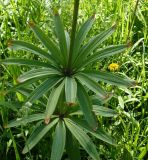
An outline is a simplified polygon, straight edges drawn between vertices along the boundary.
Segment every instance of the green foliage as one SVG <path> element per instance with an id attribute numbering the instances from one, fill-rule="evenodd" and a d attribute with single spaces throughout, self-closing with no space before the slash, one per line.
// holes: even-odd
<path id="1" fill-rule="evenodd" d="M 146 126 L 146 105 L 147 97 L 145 88 L 147 87 L 145 62 L 146 58 L 143 39 L 138 43 L 143 42 L 143 56 L 136 57 L 135 50 L 136 44 L 132 47 L 131 52 L 133 58 L 128 54 L 120 56 L 121 53 L 126 51 L 130 47 L 130 43 L 119 45 L 118 44 L 126 40 L 128 33 L 126 32 L 131 26 L 130 21 L 132 16 L 129 13 L 127 22 L 124 13 L 127 3 L 119 1 L 111 5 L 109 1 L 102 2 L 94 1 L 83 3 L 87 6 L 80 5 L 80 17 L 78 23 L 78 27 L 74 41 L 73 49 L 70 49 L 71 39 L 69 35 L 69 11 L 65 6 L 71 5 L 71 1 L 69 4 L 64 1 L 60 4 L 62 11 L 62 21 L 57 10 L 53 13 L 54 24 L 56 36 L 51 32 L 51 28 L 53 29 L 52 21 L 50 18 L 45 20 L 47 16 L 45 5 L 31 1 L 29 1 L 30 5 L 28 10 L 23 9 L 29 5 L 20 0 L 24 7 L 18 14 L 16 8 L 18 4 L 10 2 L 14 9 L 14 11 L 10 17 L 2 22 L 2 28 L 8 32 L 2 36 L 2 60 L 0 60 L 3 69 L 2 76 L 1 95 L 0 107 L 2 119 L 0 130 L 3 134 L 1 142 L 4 143 L 7 141 L 7 146 L 0 146 L 0 149 L 6 147 L 7 151 L 12 150 L 11 144 L 13 141 L 13 146 L 16 159 L 20 159 L 18 152 L 21 154 L 22 146 L 26 141 L 26 145 L 22 153 L 30 153 L 21 157 L 36 159 L 41 155 L 41 160 L 51 156 L 51 159 L 60 159 L 68 155 L 71 160 L 71 154 L 74 148 L 76 152 L 75 159 L 80 159 L 80 156 L 87 158 L 86 154 L 78 144 L 84 148 L 91 158 L 98 159 L 100 154 L 101 159 L 132 159 L 134 157 L 142 159 L 146 154 L 146 140 L 147 130 L 142 126 Z M 121 66 L 120 71 L 125 74 L 110 73 L 103 70 L 107 70 L 107 65 L 116 61 L 120 61 Z M 94 26 L 95 17 L 91 10 L 97 9 L 96 6 L 109 9 L 100 9 L 101 12 L 96 15 L 100 17 Z M 126 87 L 131 87 L 138 84 L 124 75 L 126 74 L 137 81 L 143 85 L 132 89 L 134 96 L 130 94 L 130 91 Z M 30 16 L 29 26 L 38 39 L 37 40 L 25 25 L 21 27 L 20 22 L 24 25 L 27 20 L 25 14 Z M 3 44 L 3 40 L 8 35 L 8 39 L 20 39 L 9 41 L 8 46 L 14 50 L 7 51 L 6 46 L 6 39 Z M 119 21 L 118 27 L 115 25 L 109 27 L 112 22 L 117 19 L 118 11 L 122 22 Z M 15 137 L 2 128 L 2 123 L 7 128 L 14 127 L 12 131 Z M 118 147 L 113 139 L 104 129 L 105 128 L 117 138 Z M 144 10 L 138 8 L 137 18 L 140 14 L 143 18 Z M 21 133 L 21 145 L 17 137 L 19 133 Z M 90 17 L 87 21 L 80 25 L 86 17 Z M 12 85 L 10 77 L 12 77 L 16 85 Z M 63 20 L 68 31 L 64 31 Z M 105 48 L 106 44 L 113 44 L 117 44 Z M 130 2 L 128 8 L 130 9 L 134 2 Z M 88 9 L 85 14 L 81 9 L 81 8 Z M 119 105 L 116 98 L 120 94 Z M 105 31 L 98 34 L 99 31 L 105 28 Z M 9 20 L 11 28 L 6 25 Z M 146 22 L 143 20 L 144 27 L 146 28 Z M 146 30 L 144 29 L 144 37 L 146 37 Z M 121 87 L 121 91 L 115 87 L 116 86 Z M 71 144 L 70 148 L 67 147 L 68 142 Z M 9 55 L 10 59 L 3 59 Z M 30 136 L 28 140 L 25 139 L 28 137 L 28 131 Z M 7 121 L 15 118 L 15 120 L 8 122 Z M 13 20 L 14 22 L 14 31 L 12 24 Z M 89 40 L 92 35 L 97 35 L 92 38 Z M 139 65 L 139 57 L 142 58 Z M 36 155 L 36 149 L 40 154 Z M 4 70 L 8 73 L 3 75 Z M 10 115 L 12 109 L 14 114 Z M 44 152 L 46 147 L 48 153 Z M 4 158 L 8 156 L 1 154 Z M 116 12 L 115 17 L 111 16 Z M 53 2 L 53 7 L 57 2 Z M 97 4 L 93 8 L 92 4 Z M 111 92 L 115 91 L 114 96 Z M 113 117 L 111 118 L 104 118 L 102 117 Z M 42 144 L 45 148 L 39 146 Z M 112 34 L 111 38 L 106 41 Z M 5 91 L 4 86 L 8 89 Z M 5 65 L 9 65 L 6 69 Z M 8 15 L 10 14 L 7 8 Z M 105 104 L 110 99 L 112 100 Z M 107 144 L 112 144 L 113 147 Z M 10 138 L 10 145 L 8 143 Z M 18 101 L 19 105 L 15 102 Z M 142 2 L 141 0 L 139 8 Z M 91 30 L 93 24 L 93 29 Z M 110 84 L 114 86 L 107 85 Z"/>

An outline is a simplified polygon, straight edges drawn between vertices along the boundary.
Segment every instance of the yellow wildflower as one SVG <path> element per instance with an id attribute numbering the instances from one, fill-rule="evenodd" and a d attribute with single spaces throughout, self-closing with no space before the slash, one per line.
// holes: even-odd
<path id="1" fill-rule="evenodd" d="M 109 70 L 111 71 L 115 71 L 119 69 L 119 65 L 116 63 L 111 63 L 108 67 Z"/>

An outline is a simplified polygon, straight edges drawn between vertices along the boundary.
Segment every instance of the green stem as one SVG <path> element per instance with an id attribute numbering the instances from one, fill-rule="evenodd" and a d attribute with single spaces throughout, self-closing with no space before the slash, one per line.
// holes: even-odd
<path id="1" fill-rule="evenodd" d="M 132 20 L 128 33 L 126 42 L 127 41 L 129 40 L 130 33 L 133 27 L 133 26 L 135 19 L 137 9 L 139 1 L 140 0 L 137 0 L 135 6 L 134 12 L 133 13 Z"/>
<path id="2" fill-rule="evenodd" d="M 73 49 L 75 37 L 76 30 L 77 20 L 78 15 L 79 3 L 80 0 L 75 0 L 74 3 L 73 19 L 72 26 L 71 36 L 70 47 L 70 48 L 68 60 L 68 65 L 67 69 L 70 70 L 71 70 L 72 57 L 73 53 Z"/>

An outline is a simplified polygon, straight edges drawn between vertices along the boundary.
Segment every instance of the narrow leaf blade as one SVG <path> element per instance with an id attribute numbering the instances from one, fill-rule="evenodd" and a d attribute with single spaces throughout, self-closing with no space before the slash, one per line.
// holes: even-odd
<path id="1" fill-rule="evenodd" d="M 49 159 L 54 160 L 61 160 L 64 150 L 65 146 L 66 136 L 66 130 L 64 122 L 60 120 L 57 125 L 56 127 L 55 134 L 53 140 L 51 155 L 51 158 Z"/>
<path id="2" fill-rule="evenodd" d="M 77 95 L 78 99 L 81 109 L 83 112 L 84 116 L 86 120 L 92 129 L 93 128 L 95 130 L 96 130 L 98 126 L 97 127 L 97 122 L 95 116 L 92 111 L 92 105 L 89 99 L 89 97 L 83 86 L 79 83 L 78 84 Z"/>
<path id="3" fill-rule="evenodd" d="M 81 145 L 94 160 L 98 160 L 100 159 L 95 146 L 88 135 L 84 132 L 82 128 L 81 128 L 77 125 L 71 120 L 67 118 L 66 117 L 65 122 L 67 127 L 73 135 L 79 142 Z"/>

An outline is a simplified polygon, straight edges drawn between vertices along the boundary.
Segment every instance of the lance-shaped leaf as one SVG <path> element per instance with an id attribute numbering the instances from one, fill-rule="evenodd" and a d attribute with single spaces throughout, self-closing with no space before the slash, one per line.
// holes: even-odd
<path id="1" fill-rule="evenodd" d="M 66 132 L 66 153 L 68 154 L 68 158 L 71 160 L 81 160 L 80 152 L 79 147 L 79 143 L 78 142 L 74 137 L 71 132 L 67 129 Z"/>
<path id="2" fill-rule="evenodd" d="M 55 134 L 53 140 L 51 155 L 51 156 L 50 160 L 61 160 L 64 150 L 65 146 L 66 136 L 66 130 L 65 125 L 63 121 L 59 120 L 59 121 L 56 127 Z"/>
<path id="3" fill-rule="evenodd" d="M 48 59 L 49 62 L 54 63 L 55 63 L 54 60 L 50 54 L 45 51 L 37 47 L 32 44 L 22 41 L 20 41 L 12 40 L 8 42 L 8 47 L 9 47 L 16 50 L 20 50 L 20 49 L 22 50 L 29 51 L 41 57 Z"/>
<path id="4" fill-rule="evenodd" d="M 61 20 L 59 15 L 57 11 L 54 15 L 54 21 L 56 33 L 59 41 L 59 44 L 62 55 L 64 59 L 64 62 L 67 62 L 68 54 L 67 46 L 66 41 L 65 32 L 64 31 L 64 27 Z"/>
<path id="5" fill-rule="evenodd" d="M 35 131 L 33 131 L 33 132 L 27 141 L 25 146 L 22 152 L 24 154 L 31 150 L 42 138 L 58 121 L 59 119 L 57 118 L 53 120 L 50 124 L 46 125 L 43 124 L 35 129 Z"/>
<path id="6" fill-rule="evenodd" d="M 82 63 L 78 66 L 79 68 L 79 69 L 86 66 L 99 60 L 113 55 L 121 53 L 126 50 L 129 46 L 130 45 L 117 45 L 115 46 L 110 46 L 104 49 L 101 49 L 94 54 L 90 56 Z"/>
<path id="7" fill-rule="evenodd" d="M 33 103 L 35 100 L 39 98 L 45 93 L 55 86 L 60 80 L 63 80 L 61 78 L 57 77 L 50 77 L 50 78 L 46 80 L 41 84 L 30 94 L 28 100 L 27 98 L 27 102 Z"/>
<path id="8" fill-rule="evenodd" d="M 45 33 L 33 22 L 29 22 L 29 25 L 38 38 L 42 43 L 48 50 L 53 56 L 56 60 L 56 61 L 61 62 L 61 57 L 62 59 L 60 52 L 60 51 L 56 44 L 52 41 L 51 41 L 49 37 L 45 35 Z"/>
<path id="9" fill-rule="evenodd" d="M 40 67 L 38 66 L 43 67 L 51 68 L 54 66 L 52 66 L 48 63 L 42 62 L 35 60 L 31 60 L 16 58 L 10 58 L 8 59 L 0 60 L 0 64 L 11 65 L 24 65 L 31 66 L 35 66 Z"/>
<path id="10" fill-rule="evenodd" d="M 66 102 L 71 103 L 75 103 L 77 91 L 77 84 L 74 78 L 68 77 L 66 77 L 65 84 L 65 90 Z"/>
<path id="11" fill-rule="evenodd" d="M 54 111 L 56 107 L 61 93 L 65 82 L 65 80 L 63 80 L 59 86 L 52 90 L 47 103 L 45 114 L 45 118 L 43 119 L 45 119 L 45 123 L 47 123 L 48 124 L 50 120 L 50 118 Z"/>
<path id="12" fill-rule="evenodd" d="M 97 123 L 96 118 L 93 112 L 92 111 L 92 105 L 88 95 L 86 91 L 83 86 L 79 83 L 77 85 L 78 89 L 77 87 L 77 95 L 78 99 L 81 109 L 83 112 L 85 118 L 88 123 L 92 129 L 96 130 L 98 126 Z"/>
<path id="13" fill-rule="evenodd" d="M 66 38 L 67 50 L 69 54 L 70 46 L 70 37 L 68 32 L 66 31 L 65 30 L 65 36 Z"/>
<path id="14" fill-rule="evenodd" d="M 85 85 L 91 90 L 95 93 L 102 99 L 107 99 L 109 95 L 102 89 L 98 83 L 93 80 L 85 74 L 83 73 L 78 73 L 80 74 L 76 75 L 76 78 L 84 85 Z"/>
<path id="15" fill-rule="evenodd" d="M 99 34 L 94 37 L 85 45 L 80 49 L 79 55 L 76 60 L 74 64 L 76 67 L 77 65 L 82 63 L 82 59 L 85 59 L 91 52 L 97 48 L 99 44 L 100 44 L 104 41 L 115 31 L 116 27 L 116 25 L 113 25 L 112 27 L 105 31 Z"/>
<path id="16" fill-rule="evenodd" d="M 31 79 L 38 77 L 42 77 L 41 78 L 53 75 L 60 75 L 60 71 L 59 73 L 57 70 L 49 68 L 40 68 L 38 69 L 34 69 L 27 72 L 26 72 L 20 76 L 19 76 L 17 80 L 19 81 L 17 82 L 23 82 L 28 80 Z"/>
<path id="17" fill-rule="evenodd" d="M 7 128 L 20 126 L 18 125 L 26 125 L 26 124 L 34 121 L 43 120 L 44 118 L 44 114 L 40 113 L 38 114 L 33 114 L 28 116 L 22 117 L 24 118 L 19 118 L 15 120 L 10 121 L 6 127 Z"/>
<path id="18" fill-rule="evenodd" d="M 79 142 L 80 144 L 87 152 L 93 159 L 93 160 L 97 160 L 101 159 L 99 158 L 99 154 L 97 152 L 96 148 L 94 144 L 91 140 L 89 136 L 83 131 L 83 129 L 76 124 L 71 120 L 67 118 L 65 118 L 65 122 L 67 127 L 73 135 Z"/>
<path id="19" fill-rule="evenodd" d="M 109 117 L 113 117 L 118 115 L 116 111 L 109 108 L 96 105 L 93 105 L 93 110 L 96 115 L 100 116 Z"/>
<path id="20" fill-rule="evenodd" d="M 127 87 L 131 87 L 136 85 L 136 82 L 125 76 L 115 73 L 104 72 L 98 71 L 84 71 L 85 74 L 91 78 L 98 81 L 103 81 L 103 82 L 111 84 L 116 86 Z"/>
<path id="21" fill-rule="evenodd" d="M 87 34 L 91 28 L 95 18 L 95 15 L 92 16 L 82 25 L 80 29 L 76 35 L 74 46 L 73 52 L 74 56 L 74 58 L 77 57 L 78 52 Z"/>
<path id="22" fill-rule="evenodd" d="M 70 121 L 72 121 L 76 124 L 78 125 L 85 130 L 85 131 L 90 133 L 95 137 L 99 139 L 112 145 L 116 145 L 116 143 L 114 139 L 104 130 L 101 128 L 99 128 L 95 131 L 91 129 L 86 121 L 76 118 L 72 118 L 72 120 Z"/>

